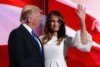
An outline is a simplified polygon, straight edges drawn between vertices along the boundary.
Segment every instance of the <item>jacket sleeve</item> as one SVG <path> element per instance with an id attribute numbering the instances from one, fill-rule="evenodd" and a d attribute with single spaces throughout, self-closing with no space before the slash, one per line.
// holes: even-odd
<path id="1" fill-rule="evenodd" d="M 19 32 L 13 31 L 12 31 L 9 36 L 8 44 L 8 48 L 10 59 L 10 63 L 14 65 L 16 65 L 16 67 L 25 67 L 24 53 L 24 46 L 23 39 L 21 35 L 19 35 Z"/>

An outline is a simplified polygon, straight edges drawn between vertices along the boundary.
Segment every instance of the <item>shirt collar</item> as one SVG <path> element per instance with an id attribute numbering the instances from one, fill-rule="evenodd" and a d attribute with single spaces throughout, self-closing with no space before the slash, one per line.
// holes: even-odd
<path id="1" fill-rule="evenodd" d="M 32 34 L 31 31 L 32 33 L 32 28 L 30 28 L 27 24 L 23 23 L 22 25 L 28 30 L 30 34 Z"/>

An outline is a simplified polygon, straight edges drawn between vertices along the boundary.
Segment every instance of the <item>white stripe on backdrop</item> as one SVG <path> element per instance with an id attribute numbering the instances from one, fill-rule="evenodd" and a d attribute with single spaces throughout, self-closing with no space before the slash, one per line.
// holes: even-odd
<path id="1" fill-rule="evenodd" d="M 20 16 L 20 15 L 22 8 L 10 5 L 2 4 L 0 4 L 0 32 L 1 30 L 0 35 L 0 45 L 7 45 L 8 38 L 11 31 L 20 25 L 20 20 L 19 22 Z M 45 20 L 45 15 L 42 15 L 41 26 L 43 27 Z M 41 30 L 43 30 L 41 28 L 35 31 Z M 38 32 L 38 34 L 39 34 L 39 33 Z"/>
<path id="2" fill-rule="evenodd" d="M 20 16 L 21 8 L 14 6 L 4 4 L 0 4 L 0 44 L 5 45 L 6 44 L 7 46 L 7 42 L 9 34 L 11 31 L 13 29 L 19 26 L 20 22 L 19 21 Z"/>

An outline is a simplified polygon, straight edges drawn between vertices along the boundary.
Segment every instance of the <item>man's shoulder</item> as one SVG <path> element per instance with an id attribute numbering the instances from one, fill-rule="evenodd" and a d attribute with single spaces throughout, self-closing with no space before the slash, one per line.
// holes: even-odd
<path id="1" fill-rule="evenodd" d="M 11 32 L 15 32 L 19 31 L 19 27 L 16 28 L 11 31 Z"/>
<path id="2" fill-rule="evenodd" d="M 11 31 L 10 34 L 16 34 L 21 33 L 21 31 L 20 26 L 16 28 Z"/>

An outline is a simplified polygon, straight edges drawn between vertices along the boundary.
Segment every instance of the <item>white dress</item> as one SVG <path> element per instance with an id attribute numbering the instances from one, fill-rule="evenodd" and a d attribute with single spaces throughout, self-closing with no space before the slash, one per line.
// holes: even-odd
<path id="1" fill-rule="evenodd" d="M 44 51 L 45 63 L 45 67 L 67 67 L 67 65 L 65 61 L 64 50 L 64 45 L 66 45 L 68 44 L 64 44 L 65 39 L 59 44 L 61 45 L 56 45 L 57 43 L 57 36 L 53 36 L 51 40 L 44 45 Z M 92 40 L 90 35 L 88 33 L 87 39 L 88 37 L 88 41 L 86 45 L 82 45 L 80 41 L 80 37 L 79 36 L 80 32 L 77 32 L 75 38 L 74 37 L 74 42 L 73 46 L 77 47 L 79 50 L 85 51 L 89 52 L 91 48 L 92 44 Z M 44 36 L 40 37 L 41 38 Z"/>

